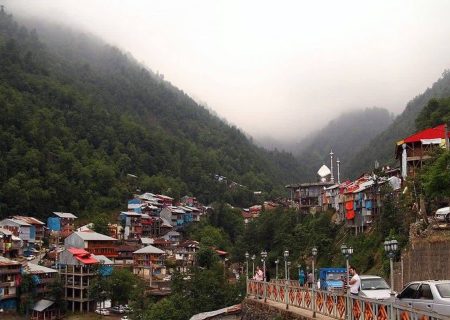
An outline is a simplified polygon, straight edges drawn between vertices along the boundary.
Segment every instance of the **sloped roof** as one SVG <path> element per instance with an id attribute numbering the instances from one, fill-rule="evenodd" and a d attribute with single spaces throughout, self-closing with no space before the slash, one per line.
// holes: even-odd
<path id="1" fill-rule="evenodd" d="M 141 214 L 133 211 L 124 211 L 120 213 L 120 215 L 131 216 L 141 216 Z"/>
<path id="2" fill-rule="evenodd" d="M 105 235 L 92 231 L 75 231 L 77 232 L 72 233 L 77 235 L 81 238 L 86 241 L 116 241 L 118 240 L 109 236 Z"/>
<path id="3" fill-rule="evenodd" d="M 6 258 L 2 256 L 0 256 L 0 266 L 6 266 L 19 265 L 21 264 L 17 261 Z"/>
<path id="4" fill-rule="evenodd" d="M 30 263 L 28 262 L 24 267 L 24 271 L 29 274 L 33 274 L 52 273 L 57 273 L 58 271 L 54 269 L 32 263 Z"/>
<path id="5" fill-rule="evenodd" d="M 18 225 L 23 226 L 31 226 L 30 224 L 24 221 L 12 218 L 8 218 L 1 221 L 3 221 L 8 222 L 6 221 L 12 222 Z"/>
<path id="6" fill-rule="evenodd" d="M 161 218 L 163 222 L 161 226 L 164 227 L 168 227 L 173 228 L 173 227 L 167 219 L 163 218 Z"/>
<path id="7" fill-rule="evenodd" d="M 84 249 L 76 248 L 69 248 L 68 250 L 76 259 L 84 264 L 96 264 L 100 262 L 98 260 L 94 258 L 94 256 L 85 250 Z"/>
<path id="8" fill-rule="evenodd" d="M 20 220 L 25 222 L 29 224 L 34 224 L 45 225 L 45 223 L 33 217 L 25 216 L 14 216 L 13 218 L 17 220 Z"/>
<path id="9" fill-rule="evenodd" d="M 70 218 L 75 219 L 78 217 L 71 213 L 58 212 L 54 212 L 52 213 L 61 218 Z"/>
<path id="10" fill-rule="evenodd" d="M 444 139 L 445 135 L 445 125 L 443 124 L 432 128 L 428 128 L 424 130 L 417 132 L 410 136 L 398 142 L 397 141 L 397 145 L 400 145 L 404 143 L 408 143 L 419 142 L 424 139 L 437 139 L 439 138 Z M 450 131 L 447 136 L 450 137 Z"/>
<path id="11" fill-rule="evenodd" d="M 40 312 L 41 312 L 53 305 L 55 302 L 50 300 L 42 299 L 41 299 L 34 305 L 33 310 Z"/>
<path id="12" fill-rule="evenodd" d="M 132 253 L 140 254 L 142 253 L 159 254 L 164 254 L 164 251 L 151 245 L 149 245 L 145 247 L 138 250 Z"/>
<path id="13" fill-rule="evenodd" d="M 113 265 L 114 263 L 114 262 L 105 256 L 103 255 L 92 255 L 92 257 L 100 262 L 100 263 L 108 265 Z"/>

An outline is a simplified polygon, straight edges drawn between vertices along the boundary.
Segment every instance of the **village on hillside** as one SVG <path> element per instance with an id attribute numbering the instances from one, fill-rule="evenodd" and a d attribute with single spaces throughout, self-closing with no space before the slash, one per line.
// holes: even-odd
<path id="1" fill-rule="evenodd" d="M 106 235 L 95 232 L 92 223 L 79 226 L 76 213 L 52 212 L 46 221 L 18 213 L 0 221 L 0 308 L 1 312 L 16 311 L 20 304 L 19 288 L 25 275 L 31 275 L 38 299 L 32 308 L 31 319 L 58 319 L 61 315 L 60 310 L 50 298 L 51 284 L 59 279 L 62 285 L 63 300 L 67 303 L 67 312 L 83 312 L 99 310 L 99 302 L 90 297 L 89 290 L 95 279 L 109 277 L 114 268 L 126 268 L 146 282 L 148 295 L 163 296 L 170 294 L 171 275 L 176 271 L 189 278 L 190 268 L 196 264 L 196 255 L 201 243 L 184 237 L 186 226 L 197 223 L 210 214 L 213 208 L 200 203 L 192 196 L 185 196 L 177 201 L 166 195 L 146 192 L 136 195 L 125 204 L 126 210 L 116 213 L 117 220 L 109 222 Z M 280 206 L 295 208 L 299 214 L 317 214 L 331 210 L 335 213 L 335 223 L 344 224 L 356 233 L 361 233 L 368 229 L 381 209 L 380 188 L 388 186 L 393 194 L 404 191 L 404 178 L 414 175 L 436 148 L 449 148 L 447 127 L 442 125 L 418 132 L 398 142 L 393 153 L 401 166 L 393 168 L 386 166 L 380 167 L 376 172 L 362 173 L 355 181 L 343 180 L 340 176 L 340 160 L 334 161 L 333 152 L 330 152 L 330 167 L 324 165 L 318 170 L 318 181 L 286 185 L 289 196 L 284 199 L 266 200 L 242 210 L 242 217 L 246 223 L 259 217 L 265 211 L 272 210 Z M 212 248 L 226 268 L 243 261 L 230 261 L 228 253 L 221 248 Z M 237 278 L 244 270 L 233 270 Z"/>

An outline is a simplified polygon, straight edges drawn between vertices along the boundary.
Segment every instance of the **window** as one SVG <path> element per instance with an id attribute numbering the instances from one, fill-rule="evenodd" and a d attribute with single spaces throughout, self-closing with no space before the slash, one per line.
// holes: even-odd
<path id="1" fill-rule="evenodd" d="M 427 284 L 422 284 L 419 289 L 418 294 L 418 299 L 434 300 L 433 299 L 433 297 L 430 286 Z"/>
<path id="2" fill-rule="evenodd" d="M 436 287 L 439 293 L 442 298 L 450 298 L 450 283 L 443 283 L 445 284 L 440 284 L 436 285 Z"/>
<path id="3" fill-rule="evenodd" d="M 415 299 L 416 297 L 417 290 L 419 286 L 419 284 L 417 283 L 413 283 L 403 290 L 399 296 L 398 297 L 398 298 L 403 299 L 403 298 L 410 299 Z"/>

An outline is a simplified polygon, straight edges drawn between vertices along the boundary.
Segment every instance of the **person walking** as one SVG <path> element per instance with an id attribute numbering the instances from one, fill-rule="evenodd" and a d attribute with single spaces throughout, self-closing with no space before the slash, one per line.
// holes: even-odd
<path id="1" fill-rule="evenodd" d="M 311 288 L 313 284 L 314 281 L 312 272 L 309 272 L 307 276 L 307 286 Z"/>
<path id="2" fill-rule="evenodd" d="M 349 283 L 350 291 L 351 295 L 358 295 L 360 290 L 361 280 L 359 276 L 355 267 L 351 266 L 349 268 L 349 273 L 351 277 L 350 281 L 349 279 Z"/>
<path id="3" fill-rule="evenodd" d="M 254 274 L 253 280 L 259 281 L 263 281 L 264 280 L 264 276 L 263 272 L 259 266 L 257 266 L 256 269 L 255 276 Z"/>
<path id="4" fill-rule="evenodd" d="M 303 269 L 301 269 L 299 273 L 299 282 L 300 286 L 304 286 L 305 284 L 305 273 Z"/>

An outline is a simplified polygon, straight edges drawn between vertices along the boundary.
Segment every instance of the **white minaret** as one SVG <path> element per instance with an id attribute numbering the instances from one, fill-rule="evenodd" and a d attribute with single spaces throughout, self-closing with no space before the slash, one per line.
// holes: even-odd
<path id="1" fill-rule="evenodd" d="M 338 184 L 342 183 L 340 181 L 340 161 L 338 157 L 337 159 L 337 176 L 338 182 L 337 180 Z"/>
<path id="2" fill-rule="evenodd" d="M 334 182 L 333 166 L 333 156 L 334 154 L 332 150 L 330 152 L 330 160 L 331 164 L 330 168 L 331 174 L 330 181 L 333 182 Z"/>

